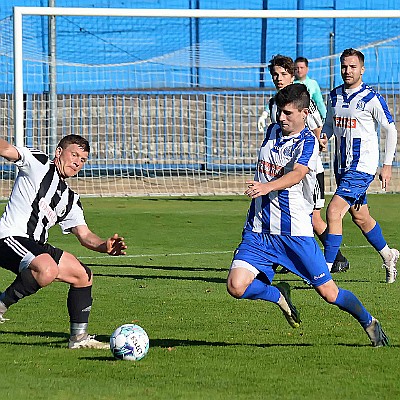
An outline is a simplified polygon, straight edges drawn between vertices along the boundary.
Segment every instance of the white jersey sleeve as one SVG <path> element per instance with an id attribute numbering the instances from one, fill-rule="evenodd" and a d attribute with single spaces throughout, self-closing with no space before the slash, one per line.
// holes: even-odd
<path id="1" fill-rule="evenodd" d="M 315 103 L 312 99 L 310 99 L 310 103 L 309 112 L 306 119 L 306 124 L 310 130 L 314 131 L 314 130 L 323 126 L 323 124 L 321 116 Z"/>

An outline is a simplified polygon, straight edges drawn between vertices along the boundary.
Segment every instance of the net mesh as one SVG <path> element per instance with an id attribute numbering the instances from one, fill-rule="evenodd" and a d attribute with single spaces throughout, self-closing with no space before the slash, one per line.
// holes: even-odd
<path id="1" fill-rule="evenodd" d="M 129 18 L 97 17 L 60 17 L 56 18 L 55 82 L 57 91 L 56 108 L 56 142 L 63 136 L 71 133 L 83 135 L 89 140 L 92 149 L 89 161 L 79 176 L 69 182 L 83 195 L 198 195 L 243 193 L 245 180 L 252 177 L 259 147 L 264 137 L 257 129 L 257 121 L 271 96 L 275 93 L 267 67 L 268 59 L 275 53 L 293 55 L 292 27 L 299 23 L 294 19 L 268 21 L 267 25 L 260 19 Z M 51 152 L 51 108 L 50 91 L 51 87 L 48 27 L 48 17 L 25 16 L 23 28 L 24 120 L 24 144 Z M 400 36 L 393 36 L 359 46 L 366 56 L 367 71 L 364 79 L 384 95 L 395 118 L 399 115 L 398 102 Z M 13 107 L 13 47 L 12 18 L 0 21 L 1 84 L 4 95 L 0 96 L 0 116 L 5 136 L 12 142 L 14 134 Z M 339 53 L 322 57 L 309 58 L 310 76 L 318 81 L 325 97 L 333 85 L 341 84 L 338 68 Z M 0 161 L 1 197 L 7 197 L 15 177 L 14 166 Z M 326 173 L 326 188 L 328 192 L 334 190 L 331 150 L 323 156 Z M 268 50 L 263 54 L 263 38 L 278 37 L 278 29 L 290 33 L 285 43 L 267 40 L 264 44 Z M 321 37 L 314 40 L 316 46 L 329 48 L 329 30 L 322 29 Z M 398 161 L 396 155 L 393 191 L 400 191 Z M 378 190 L 378 185 L 373 185 L 371 190 Z M 358 22 L 348 19 L 349 24 Z"/>

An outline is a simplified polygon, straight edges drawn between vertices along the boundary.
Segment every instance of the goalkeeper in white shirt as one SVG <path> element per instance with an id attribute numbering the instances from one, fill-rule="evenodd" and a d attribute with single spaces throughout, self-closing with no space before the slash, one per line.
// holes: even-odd
<path id="1" fill-rule="evenodd" d="M 394 158 L 397 142 L 397 131 L 392 116 L 384 99 L 381 95 L 362 81 L 362 77 L 365 70 L 364 63 L 364 55 L 359 51 L 351 48 L 343 51 L 340 58 L 343 84 L 333 89 L 330 93 L 327 110 L 327 117 L 322 131 L 329 137 L 335 136 L 336 149 L 335 162 L 335 173 L 337 184 L 337 189 L 327 209 L 328 234 L 325 249 L 325 256 L 328 266 L 332 265 L 342 240 L 342 220 L 347 211 L 351 214 L 352 219 L 362 232 L 368 241 L 380 255 L 383 261 L 383 267 L 386 271 L 386 283 L 393 283 L 397 278 L 396 264 L 399 258 L 399 250 L 389 247 L 383 236 L 382 231 L 378 223 L 371 217 L 367 203 L 367 191 L 376 174 L 379 163 L 379 148 L 377 126 L 382 126 L 387 132 L 385 147 L 385 151 L 379 176 L 383 190 L 388 190 L 392 172 L 392 162 Z"/>
<path id="2" fill-rule="evenodd" d="M 321 216 L 321 210 L 324 206 L 325 202 L 324 193 L 324 171 L 321 159 L 322 158 L 318 157 L 317 166 L 317 178 L 314 193 L 314 209 L 312 215 L 312 221 L 314 232 L 325 247 L 327 231 L 327 225 Z M 271 77 L 277 91 L 293 83 L 295 76 L 295 64 L 291 57 L 278 54 L 271 59 L 268 66 Z M 320 140 L 322 127 L 323 123 L 315 103 L 311 100 L 308 114 L 306 119 L 306 123 L 309 128 L 315 135 L 320 142 Z M 264 132 L 268 118 L 273 123 L 277 123 L 277 108 L 274 95 L 269 101 L 267 108 L 262 114 L 258 121 L 258 128 L 260 132 Z M 349 262 L 343 255 L 339 248 L 331 272 L 343 272 L 348 270 L 349 266 Z M 321 142 L 321 146 L 325 143 Z"/>

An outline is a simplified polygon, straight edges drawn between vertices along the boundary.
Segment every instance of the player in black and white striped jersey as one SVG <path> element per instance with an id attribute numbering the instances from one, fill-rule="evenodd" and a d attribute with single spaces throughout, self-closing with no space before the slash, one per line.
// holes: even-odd
<path id="1" fill-rule="evenodd" d="M 19 171 L 4 213 L 0 220 L 0 266 L 16 274 L 15 280 L 0 296 L 0 322 L 6 321 L 4 314 L 10 306 L 55 281 L 60 281 L 70 284 L 67 301 L 67 306 L 70 319 L 70 330 L 69 349 L 86 347 L 95 348 L 109 348 L 108 344 L 97 341 L 87 331 L 89 316 L 92 304 L 91 294 L 93 277 L 91 270 L 71 254 L 47 243 L 49 229 L 56 224 L 60 226 L 64 234 L 73 233 L 84 247 L 95 251 L 112 255 L 124 255 L 126 247 L 123 238 L 116 234 L 106 240 L 102 239 L 90 230 L 85 221 L 83 210 L 78 194 L 69 188 L 65 180 L 78 174 L 88 159 L 90 148 L 88 141 L 79 135 L 69 135 L 62 138 L 56 149 L 54 160 L 38 150 L 14 146 L 0 138 L 0 155 L 17 166 Z"/>

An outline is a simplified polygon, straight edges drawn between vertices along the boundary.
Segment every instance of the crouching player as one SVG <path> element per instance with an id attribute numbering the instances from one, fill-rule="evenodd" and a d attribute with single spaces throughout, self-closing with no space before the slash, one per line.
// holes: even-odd
<path id="1" fill-rule="evenodd" d="M 124 255 L 126 247 L 123 238 L 115 234 L 104 241 L 89 229 L 86 223 L 79 197 L 66 183 L 67 178 L 77 175 L 87 160 L 90 150 L 88 141 L 79 135 L 68 135 L 61 139 L 55 151 L 54 160 L 50 160 L 48 156 L 40 151 L 23 147 L 16 147 L 10 144 L 6 140 L 0 139 L 0 155 L 17 166 L 19 171 L 5 211 L 0 220 L 0 266 L 14 273 L 17 277 L 6 290 L 0 294 L 0 323 L 7 321 L 4 315 L 9 308 L 23 298 L 33 294 L 54 281 L 61 281 L 70 285 L 67 300 L 67 306 L 70 319 L 70 330 L 69 349 L 86 348 L 109 348 L 109 344 L 98 341 L 87 332 L 89 316 L 92 304 L 92 272 L 73 255 L 47 243 L 49 229 L 57 223 L 64 233 L 73 233 L 84 247 L 95 251 L 112 255 Z"/>

